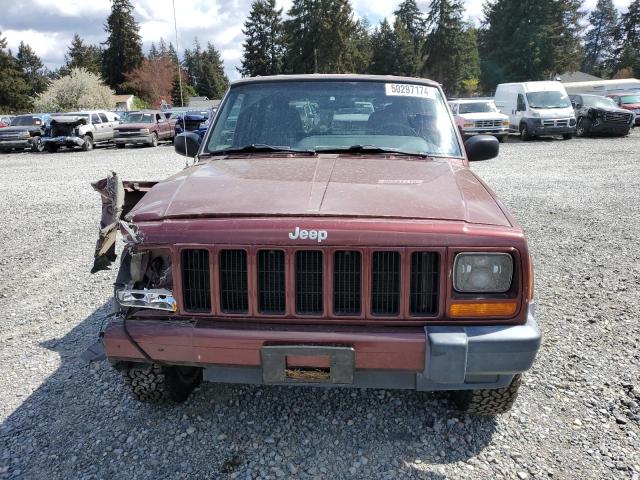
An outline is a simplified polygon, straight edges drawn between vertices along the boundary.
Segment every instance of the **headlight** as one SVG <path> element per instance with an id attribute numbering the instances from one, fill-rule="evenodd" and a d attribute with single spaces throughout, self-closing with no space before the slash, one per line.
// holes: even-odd
<path id="1" fill-rule="evenodd" d="M 22 137 L 25 138 L 30 138 L 31 135 L 30 134 L 28 131 L 23 131 L 22 133 Z"/>
<path id="2" fill-rule="evenodd" d="M 509 126 L 510 123 L 509 120 L 503 120 L 502 122 L 502 126 Z"/>
<path id="3" fill-rule="evenodd" d="M 171 291 L 164 289 L 140 290 L 120 289 L 115 292 L 116 299 L 121 306 L 126 307 L 135 307 L 162 310 L 174 312 L 177 310 L 177 303 Z"/>
<path id="4" fill-rule="evenodd" d="M 570 118 L 570 126 L 575 126 L 576 124 L 576 119 L 572 118 L 571 120 Z"/>
<path id="5" fill-rule="evenodd" d="M 143 128 L 145 129 L 140 129 L 140 134 L 147 135 L 150 133 L 149 129 L 147 128 Z"/>
<path id="6" fill-rule="evenodd" d="M 463 124 L 464 128 L 471 128 L 475 126 L 475 124 L 473 123 L 465 123 Z"/>
<path id="7" fill-rule="evenodd" d="M 530 117 L 533 118 L 539 118 L 541 117 L 540 112 L 537 111 L 532 109 L 530 112 Z"/>
<path id="8" fill-rule="evenodd" d="M 506 253 L 461 253 L 456 256 L 454 264 L 454 289 L 459 292 L 464 293 L 506 293 L 511 287 L 513 272 L 513 261 L 512 256 Z"/>

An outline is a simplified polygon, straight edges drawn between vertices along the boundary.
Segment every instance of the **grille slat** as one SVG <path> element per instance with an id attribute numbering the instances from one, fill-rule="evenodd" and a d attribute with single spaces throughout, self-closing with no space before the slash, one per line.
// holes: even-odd
<path id="1" fill-rule="evenodd" d="M 285 255 L 283 251 L 277 250 L 263 250 L 258 252 L 258 304 L 260 313 L 269 314 L 284 314 L 286 302 L 285 281 Z"/>
<path id="2" fill-rule="evenodd" d="M 399 314 L 400 298 L 400 256 L 399 252 L 385 252 L 374 252 L 372 257 L 371 298 L 371 310 L 374 315 L 395 315 Z"/>
<path id="3" fill-rule="evenodd" d="M 296 254 L 296 312 L 303 315 L 322 314 L 323 310 L 323 254 L 319 251 L 298 251 Z"/>
<path id="4" fill-rule="evenodd" d="M 190 250 L 182 250 L 182 256 L 183 300 L 184 306 L 187 311 L 196 313 L 207 312 L 211 311 L 211 301 L 209 255 L 207 250 Z"/>
<path id="5" fill-rule="evenodd" d="M 434 252 L 414 252 L 411 257 L 410 305 L 410 311 L 411 315 L 422 316 L 432 316 L 436 315 L 438 311 L 439 289 L 439 255 Z"/>
<path id="6" fill-rule="evenodd" d="M 356 251 L 339 251 L 334 253 L 334 272 L 333 295 L 334 313 L 337 315 L 359 315 L 361 311 L 361 253 Z"/>
<path id="7" fill-rule="evenodd" d="M 244 314 L 248 312 L 248 292 L 247 269 L 247 255 L 245 250 L 221 250 L 219 256 L 220 302 L 221 310 L 226 313 Z"/>

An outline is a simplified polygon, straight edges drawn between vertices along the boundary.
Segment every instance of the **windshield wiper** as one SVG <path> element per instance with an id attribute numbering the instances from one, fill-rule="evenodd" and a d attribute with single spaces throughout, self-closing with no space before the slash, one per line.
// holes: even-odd
<path id="1" fill-rule="evenodd" d="M 423 158 L 429 156 L 425 153 L 407 152 L 397 149 L 380 147 L 372 145 L 353 145 L 349 147 L 335 147 L 317 148 L 315 152 L 320 153 L 372 153 L 384 153 L 397 155 L 416 156 Z"/>
<path id="2" fill-rule="evenodd" d="M 295 149 L 285 146 L 273 146 L 265 144 L 251 144 L 242 147 L 217 150 L 209 152 L 205 152 L 205 154 L 214 155 L 221 155 L 243 153 L 267 153 L 276 152 L 312 154 L 316 152 L 312 150 Z"/>

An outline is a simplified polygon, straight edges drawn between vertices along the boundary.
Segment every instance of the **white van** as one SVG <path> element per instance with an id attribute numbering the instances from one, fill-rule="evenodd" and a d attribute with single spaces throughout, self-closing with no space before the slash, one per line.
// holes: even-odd
<path id="1" fill-rule="evenodd" d="M 498 85 L 494 100 L 501 113 L 509 116 L 510 132 L 519 133 L 524 141 L 537 136 L 560 135 L 566 139 L 572 138 L 576 132 L 576 120 L 574 111 L 567 93 L 563 85 L 556 81 L 541 81 L 535 82 L 510 83 Z"/>

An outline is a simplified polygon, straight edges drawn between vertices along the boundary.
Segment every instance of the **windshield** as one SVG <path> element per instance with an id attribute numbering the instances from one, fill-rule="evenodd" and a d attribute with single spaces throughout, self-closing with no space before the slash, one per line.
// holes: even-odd
<path id="1" fill-rule="evenodd" d="M 39 118 L 31 116 L 19 116 L 14 118 L 10 125 L 15 126 L 24 126 L 41 125 L 42 122 Z"/>
<path id="2" fill-rule="evenodd" d="M 532 108 L 543 109 L 566 108 L 571 106 L 569 98 L 566 93 L 558 91 L 542 91 L 540 92 L 531 92 L 526 94 L 529 105 Z"/>
<path id="3" fill-rule="evenodd" d="M 621 103 L 626 105 L 627 104 L 640 104 L 640 95 L 623 95 L 625 96 L 621 96 Z"/>
<path id="4" fill-rule="evenodd" d="M 596 107 L 606 108 L 617 107 L 614 101 L 609 98 L 596 96 L 583 96 L 583 102 L 585 106 L 592 107 Z"/>
<path id="5" fill-rule="evenodd" d="M 475 102 L 471 103 L 459 103 L 459 114 L 478 113 L 497 113 L 498 111 L 494 103 L 492 102 Z"/>
<path id="6" fill-rule="evenodd" d="M 232 88 L 218 116 L 204 152 L 222 153 L 226 150 L 236 150 L 251 146 L 265 146 L 315 152 L 323 150 L 346 150 L 357 146 L 361 152 L 372 148 L 419 155 L 448 156 L 461 157 L 462 153 L 444 99 L 437 88 L 418 84 L 401 84 L 372 81 L 289 81 L 240 85 Z"/>
<path id="7" fill-rule="evenodd" d="M 132 113 L 128 115 L 125 120 L 124 118 L 124 123 L 154 123 L 154 114 L 148 113 Z"/>
<path id="8" fill-rule="evenodd" d="M 66 113 L 68 114 L 64 114 L 61 116 L 72 117 L 76 117 L 83 118 L 88 120 L 89 118 L 89 114 L 83 113 Z"/>

